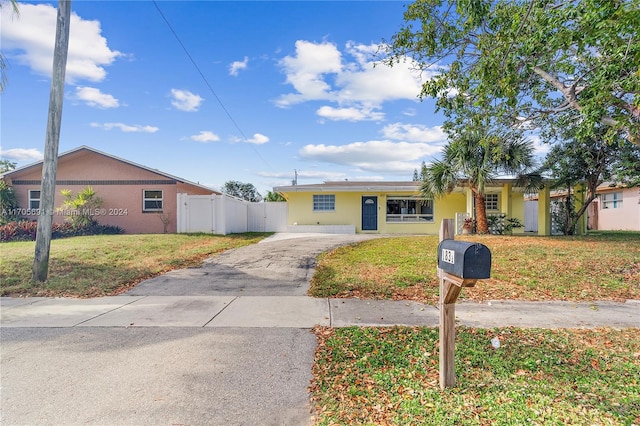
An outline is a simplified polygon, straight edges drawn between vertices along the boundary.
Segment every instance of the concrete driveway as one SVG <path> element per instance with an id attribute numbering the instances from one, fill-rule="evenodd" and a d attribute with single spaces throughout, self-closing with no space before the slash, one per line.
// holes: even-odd
<path id="1" fill-rule="evenodd" d="M 125 294 L 133 296 L 212 296 L 216 295 L 249 296 L 287 296 L 306 295 L 316 262 L 316 258 L 320 253 L 335 247 L 377 237 L 372 235 L 290 234 L 277 234 L 259 243 L 227 251 L 205 262 L 202 267 L 176 270 L 143 282 Z"/>

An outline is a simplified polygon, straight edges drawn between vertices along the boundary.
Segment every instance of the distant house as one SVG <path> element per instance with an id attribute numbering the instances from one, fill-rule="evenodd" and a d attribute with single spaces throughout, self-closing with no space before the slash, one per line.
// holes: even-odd
<path id="1" fill-rule="evenodd" d="M 409 234 L 438 234 L 442 218 L 452 218 L 456 220 L 456 229 L 460 232 L 465 218 L 474 215 L 474 198 L 470 189 L 463 186 L 455 188 L 453 192 L 440 198 L 426 199 L 419 196 L 420 182 L 368 182 L 343 181 L 318 184 L 274 187 L 274 191 L 284 195 L 288 203 L 288 232 L 369 233 Z M 503 214 L 508 218 L 516 218 L 525 223 L 525 206 L 524 193 L 515 188 L 515 180 L 502 179 L 493 181 L 491 186 L 487 186 L 485 199 L 488 214 Z M 539 192 L 538 197 L 541 201 L 533 212 L 537 234 L 550 235 L 549 194 L 548 190 Z M 525 232 L 522 228 L 513 232 Z"/>
<path id="2" fill-rule="evenodd" d="M 640 231 L 640 187 L 634 187 L 628 188 L 610 184 L 603 184 L 598 187 L 596 192 L 598 196 L 592 203 L 588 211 L 588 223 L 590 229 L 605 230 L 627 230 Z"/>
<path id="3" fill-rule="evenodd" d="M 130 161 L 107 154 L 86 146 L 82 146 L 59 155 L 58 160 L 56 184 L 55 207 L 61 206 L 64 200 L 60 190 L 69 189 L 75 194 L 90 186 L 104 202 L 95 217 L 100 224 L 120 226 L 127 233 L 175 233 L 177 228 L 177 194 L 200 195 L 221 194 L 209 188 Z M 40 206 L 40 192 L 43 161 L 2 174 L 0 178 L 13 187 L 19 203 L 21 216 L 28 220 L 35 220 Z M 72 212 L 58 211 L 54 214 L 54 221 L 61 222 Z"/>

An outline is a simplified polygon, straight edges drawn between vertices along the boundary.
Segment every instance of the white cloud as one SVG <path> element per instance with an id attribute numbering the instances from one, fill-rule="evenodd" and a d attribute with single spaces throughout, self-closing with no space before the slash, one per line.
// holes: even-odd
<path id="1" fill-rule="evenodd" d="M 292 104 L 312 100 L 326 100 L 336 97 L 331 92 L 331 86 L 323 79 L 326 74 L 336 74 L 342 72 L 341 55 L 335 45 L 327 42 L 319 43 L 314 43 L 298 39 L 295 44 L 296 50 L 295 56 L 287 56 L 279 62 L 286 74 L 286 81 L 294 87 L 298 93 L 284 96 L 277 102 L 279 106 L 288 106 Z"/>
<path id="2" fill-rule="evenodd" d="M 20 14 L 18 18 L 8 11 L 10 6 L 4 7 L 1 16 L 1 32 L 3 52 L 9 59 L 29 67 L 35 73 L 50 76 L 52 71 L 53 55 L 56 27 L 57 9 L 51 5 L 45 4 L 39 4 L 19 3 Z M 108 47 L 106 38 L 101 35 L 100 21 L 94 20 L 85 20 L 72 11 L 70 26 L 69 47 L 66 70 L 66 82 L 73 83 L 77 80 L 102 81 L 106 75 L 105 66 L 112 64 L 114 60 L 123 54 Z"/>
<path id="3" fill-rule="evenodd" d="M 102 93 L 99 89 L 91 87 L 76 87 L 75 98 L 84 102 L 90 106 L 99 108 L 103 109 L 112 108 L 116 108 L 120 106 L 118 99 L 117 99 L 111 95 Z"/>
<path id="4" fill-rule="evenodd" d="M 329 106 L 322 106 L 316 112 L 318 116 L 335 121 L 345 120 L 346 121 L 379 121 L 383 120 L 385 116 L 383 112 L 375 111 L 370 108 L 357 107 L 337 108 Z"/>
<path id="5" fill-rule="evenodd" d="M 220 137 L 214 133 L 210 131 L 201 131 L 199 134 L 190 136 L 190 139 L 197 142 L 207 143 L 210 142 L 216 142 L 220 140 Z"/>
<path id="6" fill-rule="evenodd" d="M 372 112 L 380 108 L 384 102 L 402 99 L 418 101 L 418 97 L 423 81 L 434 76 L 440 68 L 436 66 L 430 69 L 419 72 L 414 62 L 408 59 L 391 67 L 378 63 L 379 44 L 364 45 L 348 42 L 342 51 L 334 44 L 327 42 L 315 43 L 298 39 L 294 55 L 284 57 L 279 63 L 286 76 L 286 82 L 292 85 L 296 92 L 283 94 L 276 101 L 276 106 L 285 107 L 309 101 L 327 101 L 336 103 L 337 107 L 324 107 L 317 110 L 319 115 L 332 120 L 346 120 L 353 121 L 382 119 L 382 112 Z"/>
<path id="7" fill-rule="evenodd" d="M 173 99 L 171 103 L 174 107 L 180 110 L 188 112 L 193 112 L 198 110 L 204 99 L 198 95 L 194 94 L 188 90 L 172 89 L 171 91 L 171 95 Z"/>
<path id="8" fill-rule="evenodd" d="M 421 158 L 436 154 L 440 149 L 440 147 L 425 143 L 396 142 L 384 140 L 378 141 L 357 142 L 341 146 L 333 145 L 306 145 L 298 152 L 301 157 L 308 160 L 355 167 L 361 170 L 371 171 L 379 173 L 399 173 L 409 175 L 417 166 Z"/>
<path id="9" fill-rule="evenodd" d="M 247 140 L 248 143 L 257 144 L 259 144 L 258 145 L 267 143 L 270 139 L 266 136 L 259 133 L 255 133 L 252 138 L 248 139 Z"/>
<path id="10" fill-rule="evenodd" d="M 229 74 L 233 76 L 237 76 L 239 71 L 247 69 L 248 63 L 248 57 L 245 56 L 243 61 L 233 61 L 229 68 Z"/>
<path id="11" fill-rule="evenodd" d="M 144 126 L 140 125 L 129 125 L 122 123 L 98 123 L 94 122 L 90 123 L 91 127 L 101 128 L 105 130 L 119 129 L 123 132 L 132 132 L 155 133 L 160 129 L 158 127 L 147 125 Z"/>
<path id="12" fill-rule="evenodd" d="M 32 149 L 13 148 L 15 149 L 0 150 L 0 157 L 19 162 L 34 161 L 38 161 L 43 159 L 43 153 L 37 149 L 31 148 Z"/>
<path id="13" fill-rule="evenodd" d="M 428 127 L 423 125 L 396 123 L 385 126 L 382 130 L 382 134 L 389 139 L 413 142 L 420 142 L 424 143 L 439 142 L 443 144 L 446 142 L 447 137 L 441 126 Z"/>

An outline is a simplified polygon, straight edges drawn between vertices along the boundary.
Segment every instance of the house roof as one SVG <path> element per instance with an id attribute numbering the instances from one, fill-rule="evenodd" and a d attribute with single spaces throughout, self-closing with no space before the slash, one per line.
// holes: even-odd
<path id="1" fill-rule="evenodd" d="M 313 191 L 322 192 L 330 191 L 345 192 L 380 191 L 417 191 L 420 187 L 420 182 L 407 181 L 405 182 L 378 181 L 367 182 L 363 181 L 336 181 L 334 182 L 326 182 L 319 184 L 296 185 L 275 187 L 273 191 L 280 192 L 309 192 Z"/>
<path id="2" fill-rule="evenodd" d="M 62 153 L 58 155 L 58 159 L 69 156 L 82 151 L 87 151 L 95 153 L 135 167 L 141 169 L 160 175 L 175 181 L 208 190 L 220 195 L 221 193 L 210 188 L 161 171 L 156 169 L 153 169 L 137 163 L 109 154 L 84 145 Z M 40 166 L 43 164 L 43 160 L 23 166 L 13 170 L 0 174 L 0 178 L 9 177 L 16 173 Z"/>
<path id="3" fill-rule="evenodd" d="M 366 192 L 372 191 L 389 192 L 418 192 L 422 183 L 419 181 L 337 181 L 333 182 L 329 181 L 321 184 L 294 185 L 274 187 L 274 192 L 281 192 L 285 193 L 294 192 Z M 518 181 L 515 179 L 493 179 L 490 186 L 499 186 L 507 183 L 514 184 Z M 462 184 L 455 189 L 460 190 L 466 186 Z"/>

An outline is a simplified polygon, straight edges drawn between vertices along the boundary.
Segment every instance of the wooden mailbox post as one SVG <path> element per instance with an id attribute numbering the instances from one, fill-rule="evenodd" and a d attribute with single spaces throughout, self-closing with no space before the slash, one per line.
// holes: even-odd
<path id="1" fill-rule="evenodd" d="M 444 241 L 454 239 L 454 219 L 444 219 L 441 224 L 438 251 L 439 302 L 440 318 L 439 338 L 440 384 L 440 388 L 452 387 L 456 385 L 455 366 L 455 303 L 463 287 L 473 287 L 479 279 L 489 278 L 491 255 L 488 249 L 484 245 L 460 242 L 457 248 L 454 243 L 448 244 L 449 248 L 440 247 L 448 245 Z M 475 253 L 481 256 L 473 256 L 470 261 L 464 252 L 465 248 L 475 248 Z M 442 262 L 446 265 L 451 265 L 448 271 L 441 269 Z"/>

